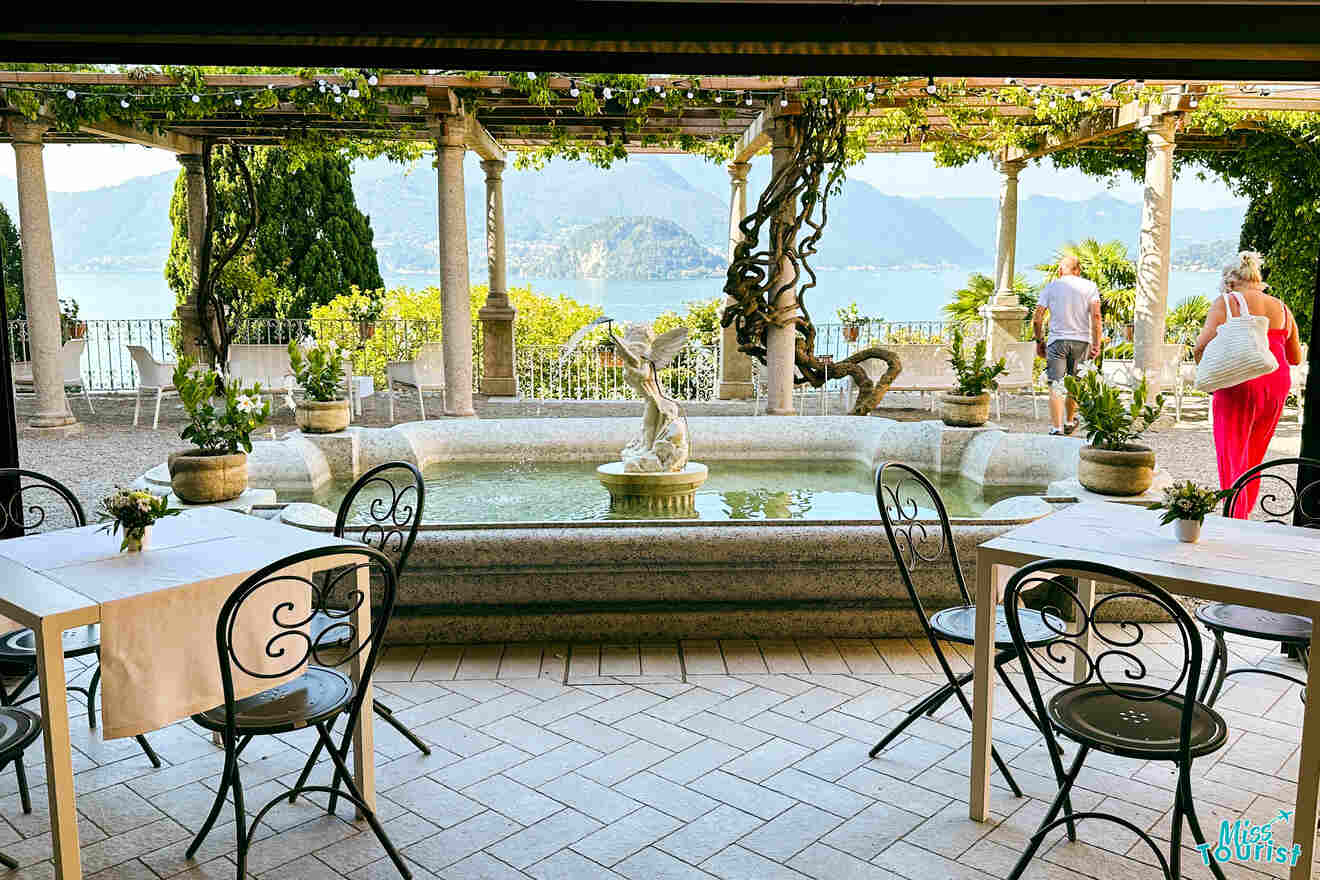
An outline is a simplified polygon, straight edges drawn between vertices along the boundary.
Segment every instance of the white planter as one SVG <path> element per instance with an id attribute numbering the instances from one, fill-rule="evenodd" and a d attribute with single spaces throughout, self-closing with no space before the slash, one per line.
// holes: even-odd
<path id="1" fill-rule="evenodd" d="M 1186 543 L 1196 543 L 1199 539 L 1203 524 L 1201 520 L 1179 519 L 1174 521 L 1175 531 L 1178 541 Z"/>

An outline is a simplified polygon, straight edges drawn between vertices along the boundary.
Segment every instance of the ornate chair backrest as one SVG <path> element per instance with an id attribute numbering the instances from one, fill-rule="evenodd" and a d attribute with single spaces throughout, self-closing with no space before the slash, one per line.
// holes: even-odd
<path id="1" fill-rule="evenodd" d="M 877 504 L 891 549 L 902 579 L 924 628 L 929 633 L 928 614 L 921 599 L 914 575 L 920 578 L 927 569 L 942 568 L 945 563 L 950 567 L 963 604 L 970 605 L 971 601 L 960 565 L 948 514 L 940 493 L 927 477 L 915 468 L 901 462 L 883 462 L 876 471 L 875 486 Z"/>
<path id="2" fill-rule="evenodd" d="M 997 379 L 1000 389 L 1021 388 L 1029 387 L 1032 383 L 1035 358 L 1035 342 L 1029 341 L 1008 344 L 1003 354 L 1007 371 Z"/>
<path id="3" fill-rule="evenodd" d="M 411 462 L 395 461 L 379 465 L 362 474 L 348 491 L 340 505 L 334 530 L 334 536 L 355 539 L 382 552 L 392 559 L 397 574 L 402 574 L 416 537 L 423 514 L 425 487 L 421 472 Z"/>
<path id="4" fill-rule="evenodd" d="M 1049 718 L 1039 676 L 1064 687 L 1097 683 L 1112 693 L 1134 701 L 1130 712 L 1141 713 L 1140 705 L 1172 696 L 1182 700 L 1180 747 L 1184 764 L 1188 756 L 1197 685 L 1202 665 L 1201 641 L 1191 616 L 1170 593 L 1143 577 L 1105 564 L 1071 560 L 1050 559 L 1031 563 L 1014 572 L 1006 586 L 1003 603 L 1007 622 L 1038 718 Z M 1048 589 L 1052 605 L 1065 604 L 1072 608 L 1046 607 L 1042 619 L 1060 638 L 1045 645 L 1029 646 L 1023 635 L 1020 615 L 1026 606 L 1024 594 L 1038 588 Z M 1097 617 L 1110 605 L 1128 617 L 1172 619 L 1182 650 L 1179 658 L 1163 640 L 1159 652 L 1141 645 L 1148 632 L 1162 635 L 1151 623 L 1097 624 Z M 1049 573 L 1062 571 L 1103 582 L 1114 587 L 1088 608 L 1076 593 L 1076 579 Z M 1056 745 L 1052 726 L 1046 725 L 1045 735 L 1050 749 Z M 1159 667 L 1170 665 L 1172 674 L 1165 674 Z M 1071 611 L 1071 624 L 1052 623 L 1067 619 Z"/>
<path id="5" fill-rule="evenodd" d="M 1296 482 L 1299 471 L 1304 468 L 1320 471 L 1320 460 L 1305 458 L 1293 457 L 1266 461 L 1242 474 L 1234 483 L 1225 499 L 1223 510 L 1224 517 L 1232 516 L 1234 512 L 1245 513 L 1246 517 L 1290 525 L 1295 524 L 1312 528 L 1320 528 L 1320 482 L 1310 484 L 1299 489 Z M 1246 506 L 1252 488 L 1259 493 L 1253 505 Z"/>
<path id="6" fill-rule="evenodd" d="M 33 471 L 10 468 L 0 468 L 0 536 L 10 536 L 86 526 L 87 518 L 82 505 L 70 490 L 55 479 Z"/>
<path id="7" fill-rule="evenodd" d="M 276 561 L 247 577 L 230 595 L 220 610 L 216 626 L 216 641 L 229 737 L 234 737 L 235 671 L 257 680 L 283 680 L 303 672 L 311 664 L 330 668 L 361 660 L 362 665 L 348 713 L 349 730 L 357 720 L 395 604 L 397 581 L 392 561 L 373 547 L 350 545 L 333 545 L 303 551 Z M 359 635 L 353 615 L 369 598 L 370 589 L 359 587 L 358 574 L 363 570 L 382 590 L 382 603 L 371 614 L 371 632 Z M 326 557 L 335 557 L 336 566 L 325 576 L 307 577 L 307 564 Z M 318 614 L 327 617 L 332 624 L 320 629 L 309 626 Z M 305 591 L 309 598 L 305 605 L 292 599 Z"/>

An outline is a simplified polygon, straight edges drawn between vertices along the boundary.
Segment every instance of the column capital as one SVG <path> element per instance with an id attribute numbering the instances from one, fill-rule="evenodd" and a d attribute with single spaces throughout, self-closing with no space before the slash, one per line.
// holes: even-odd
<path id="1" fill-rule="evenodd" d="M 436 143 L 437 149 L 466 149 L 467 121 L 464 117 L 450 114 L 442 114 L 429 118 L 427 127 Z"/>
<path id="2" fill-rule="evenodd" d="M 1002 175 L 1010 179 L 1016 180 L 1026 164 L 1026 160 L 1020 159 L 1012 160 L 998 159 L 993 162 L 995 168 Z"/>
<path id="3" fill-rule="evenodd" d="M 202 173 L 203 169 L 202 164 L 202 156 L 199 154 L 177 154 L 176 159 L 189 174 L 193 174 Z"/>
<path id="4" fill-rule="evenodd" d="M 736 183 L 745 183 L 750 169 L 750 162 L 742 161 L 736 161 L 728 165 L 727 169 L 732 181 Z"/>
<path id="5" fill-rule="evenodd" d="M 495 159 L 485 159 L 480 162 L 481 167 L 485 173 L 487 182 L 495 182 L 501 180 L 506 164 L 505 160 Z"/>
<path id="6" fill-rule="evenodd" d="M 1141 131 L 1146 134 L 1147 149 L 1167 150 L 1172 151 L 1175 146 L 1178 117 L 1174 115 L 1163 115 L 1146 119 L 1138 126 Z"/>
<path id="7" fill-rule="evenodd" d="M 43 145 L 43 135 L 51 128 L 47 123 L 39 121 L 31 121 L 16 115 L 9 115 L 4 118 L 4 123 L 15 144 Z"/>

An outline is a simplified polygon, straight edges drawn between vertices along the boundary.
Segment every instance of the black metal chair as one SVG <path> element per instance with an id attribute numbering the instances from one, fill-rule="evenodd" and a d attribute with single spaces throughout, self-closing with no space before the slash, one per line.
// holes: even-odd
<path id="1" fill-rule="evenodd" d="M 267 801 L 248 825 L 239 757 L 254 737 L 285 734 L 311 727 L 336 768 L 333 786 L 295 786 L 293 794 L 317 792 L 347 799 L 356 806 L 404 878 L 412 875 L 357 787 L 345 761 L 395 603 L 396 577 L 391 559 L 372 547 L 335 545 L 294 553 L 248 576 L 229 596 L 218 615 L 215 639 L 225 703 L 192 718 L 202 728 L 222 735 L 226 763 L 212 810 L 185 854 L 191 859 L 210 832 L 232 789 L 237 835 L 237 878 L 245 878 L 250 845 L 266 813 L 289 796 L 286 791 Z M 381 592 L 381 603 L 372 618 L 370 633 L 359 633 L 353 616 L 371 597 L 358 586 L 358 574 L 364 570 Z M 235 693 L 235 670 L 257 679 L 282 680 L 280 684 L 242 699 Z M 303 577 L 298 565 L 333 556 L 339 565 L 325 577 Z M 309 626 L 315 613 L 327 614 L 333 623 L 313 639 Z M 342 715 L 348 723 L 340 745 L 335 745 L 329 728 Z M 310 598 L 304 612 L 288 594 L 305 588 Z M 360 669 L 357 680 L 336 668 L 351 663 Z M 240 636 L 239 623 L 250 631 Z M 250 656 L 242 645 L 253 645 Z"/>
<path id="2" fill-rule="evenodd" d="M 1196 618 L 1214 636 L 1214 646 L 1198 698 L 1213 707 L 1227 677 L 1244 673 L 1272 676 L 1301 686 L 1305 695 L 1306 681 L 1279 671 L 1252 666 L 1229 669 L 1225 635 L 1229 633 L 1253 639 L 1280 643 L 1288 654 L 1296 655 L 1308 671 L 1312 623 L 1308 617 L 1228 603 L 1209 603 L 1196 609 Z M 1223 515 L 1228 516 L 1237 507 L 1240 497 L 1253 490 L 1259 493 L 1247 515 L 1272 522 L 1320 529 L 1320 482 L 1299 489 L 1283 470 L 1310 467 L 1320 468 L 1320 461 L 1303 458 L 1284 458 L 1265 462 L 1247 471 L 1234 483 L 1225 499 Z"/>
<path id="3" fill-rule="evenodd" d="M 392 558 L 396 575 L 401 575 L 413 546 L 423 513 L 425 486 L 421 472 L 409 462 L 396 461 L 379 465 L 362 474 L 346 494 L 339 508 L 333 533 L 337 537 L 356 537 L 367 545 L 377 548 Z M 389 708 L 378 700 L 373 700 L 373 711 L 396 729 L 426 756 L 432 753 L 429 745 L 397 719 Z M 334 620 L 330 614 L 317 614 L 310 624 L 315 639 L 332 627 Z M 299 785 L 305 784 L 320 756 L 321 744 L 318 739 L 299 779 Z M 362 511 L 357 522 L 350 522 L 359 506 Z M 359 498 L 364 498 L 366 504 L 358 505 Z M 290 794 L 291 803 L 296 795 Z"/>
<path id="4" fill-rule="evenodd" d="M 1069 839 L 1076 841 L 1076 823 L 1093 818 L 1117 823 L 1140 837 L 1153 851 L 1167 880 L 1181 877 L 1183 817 L 1198 845 L 1207 843 L 1194 810 L 1190 779 L 1192 760 L 1215 752 L 1227 742 L 1227 724 L 1216 711 L 1195 699 L 1202 661 L 1201 642 L 1192 618 L 1170 594 L 1145 578 L 1108 565 L 1070 560 L 1042 560 L 1020 568 L 1008 581 L 1003 604 L 1011 637 L 1021 656 L 1028 688 L 1038 715 L 1049 720 L 1043 734 L 1059 785 L 1059 792 L 1008 878 L 1020 878 L 1049 831 L 1066 824 Z M 1091 749 L 1143 761 L 1173 761 L 1178 769 L 1168 859 L 1148 833 L 1125 817 L 1093 811 L 1074 812 L 1068 797 Z M 1119 623 L 1116 630 L 1097 626 L 1097 617 L 1110 602 L 1130 613 L 1146 605 L 1159 619 L 1172 619 L 1181 639 L 1183 661 L 1170 685 L 1153 675 L 1139 652 L 1146 628 L 1140 623 Z M 1073 607 L 1073 624 L 1055 641 L 1042 646 L 1032 633 L 1040 618 L 1022 605 L 1024 592 L 1045 586 Z M 1046 573 L 1062 570 L 1117 586 L 1087 609 L 1070 583 Z M 1064 736 L 1080 745 L 1070 767 L 1064 768 L 1057 736 Z M 1061 687 L 1045 698 L 1038 675 Z M 1209 869 L 1220 880 L 1225 876 L 1213 858 Z M 1051 620 L 1065 617 L 1055 608 Z"/>
<path id="5" fill-rule="evenodd" d="M 24 750 L 35 741 L 42 731 L 41 720 L 39 716 L 25 709 L 0 706 L 0 772 L 11 762 L 20 767 Z M 19 863 L 0 851 L 0 864 L 12 870 L 18 869 Z M 30 805 L 25 804 L 24 813 L 31 812 Z"/>
<path id="6" fill-rule="evenodd" d="M 922 714 L 932 715 L 951 697 L 956 696 L 971 719 L 971 705 L 961 688 L 972 679 L 972 672 L 955 675 L 941 645 L 942 641 L 974 645 L 976 609 L 964 580 L 947 510 L 936 487 L 917 469 L 899 462 L 884 462 L 876 471 L 876 499 L 891 549 L 917 617 L 947 682 L 906 711 L 908 715 L 869 752 L 873 759 Z M 928 614 L 913 576 L 922 577 L 927 566 L 934 572 L 946 556 L 963 604 Z M 1005 671 L 1004 666 L 1019 657 L 1005 625 L 1002 609 L 997 609 L 995 666 L 1003 683 L 1035 726 L 1041 725 Z M 1047 620 L 1041 613 L 1031 612 L 1034 616 L 1028 624 L 1031 645 L 1044 645 L 1056 639 L 1064 624 L 1058 620 Z M 996 750 L 992 750 L 993 760 L 1016 797 L 1023 793 Z M 943 583 L 942 571 L 935 576 Z"/>
<path id="7" fill-rule="evenodd" d="M 40 473 L 24 469 L 0 468 L 0 486 L 17 487 L 0 507 L 0 531 L 15 527 L 26 534 L 85 526 L 87 522 L 84 509 L 74 494 L 57 480 Z M 22 670 L 22 677 L 15 687 L 7 688 L 0 682 L 0 706 L 17 706 L 39 698 L 39 693 L 21 696 L 37 678 L 35 634 L 25 628 L 0 635 L 0 663 Z M 96 729 L 95 699 L 100 680 L 100 629 L 98 623 L 63 632 L 64 658 L 71 658 L 94 655 L 98 658 L 88 685 L 65 684 L 67 690 L 81 694 L 86 701 L 89 728 Z M 21 760 L 15 764 L 24 812 L 30 812 L 30 798 Z M 161 767 L 161 761 L 143 735 L 134 737 L 155 768 Z"/>

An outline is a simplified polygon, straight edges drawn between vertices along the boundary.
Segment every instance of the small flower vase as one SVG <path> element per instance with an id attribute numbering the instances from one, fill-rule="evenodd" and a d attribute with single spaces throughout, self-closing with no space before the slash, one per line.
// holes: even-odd
<path id="1" fill-rule="evenodd" d="M 141 552 L 149 548 L 152 526 L 147 526 L 140 529 L 126 529 L 121 546 L 121 552 Z"/>
<path id="2" fill-rule="evenodd" d="M 1177 539 L 1181 542 L 1188 543 L 1195 543 L 1199 541 L 1203 520 L 1179 519 L 1174 522 Z"/>

